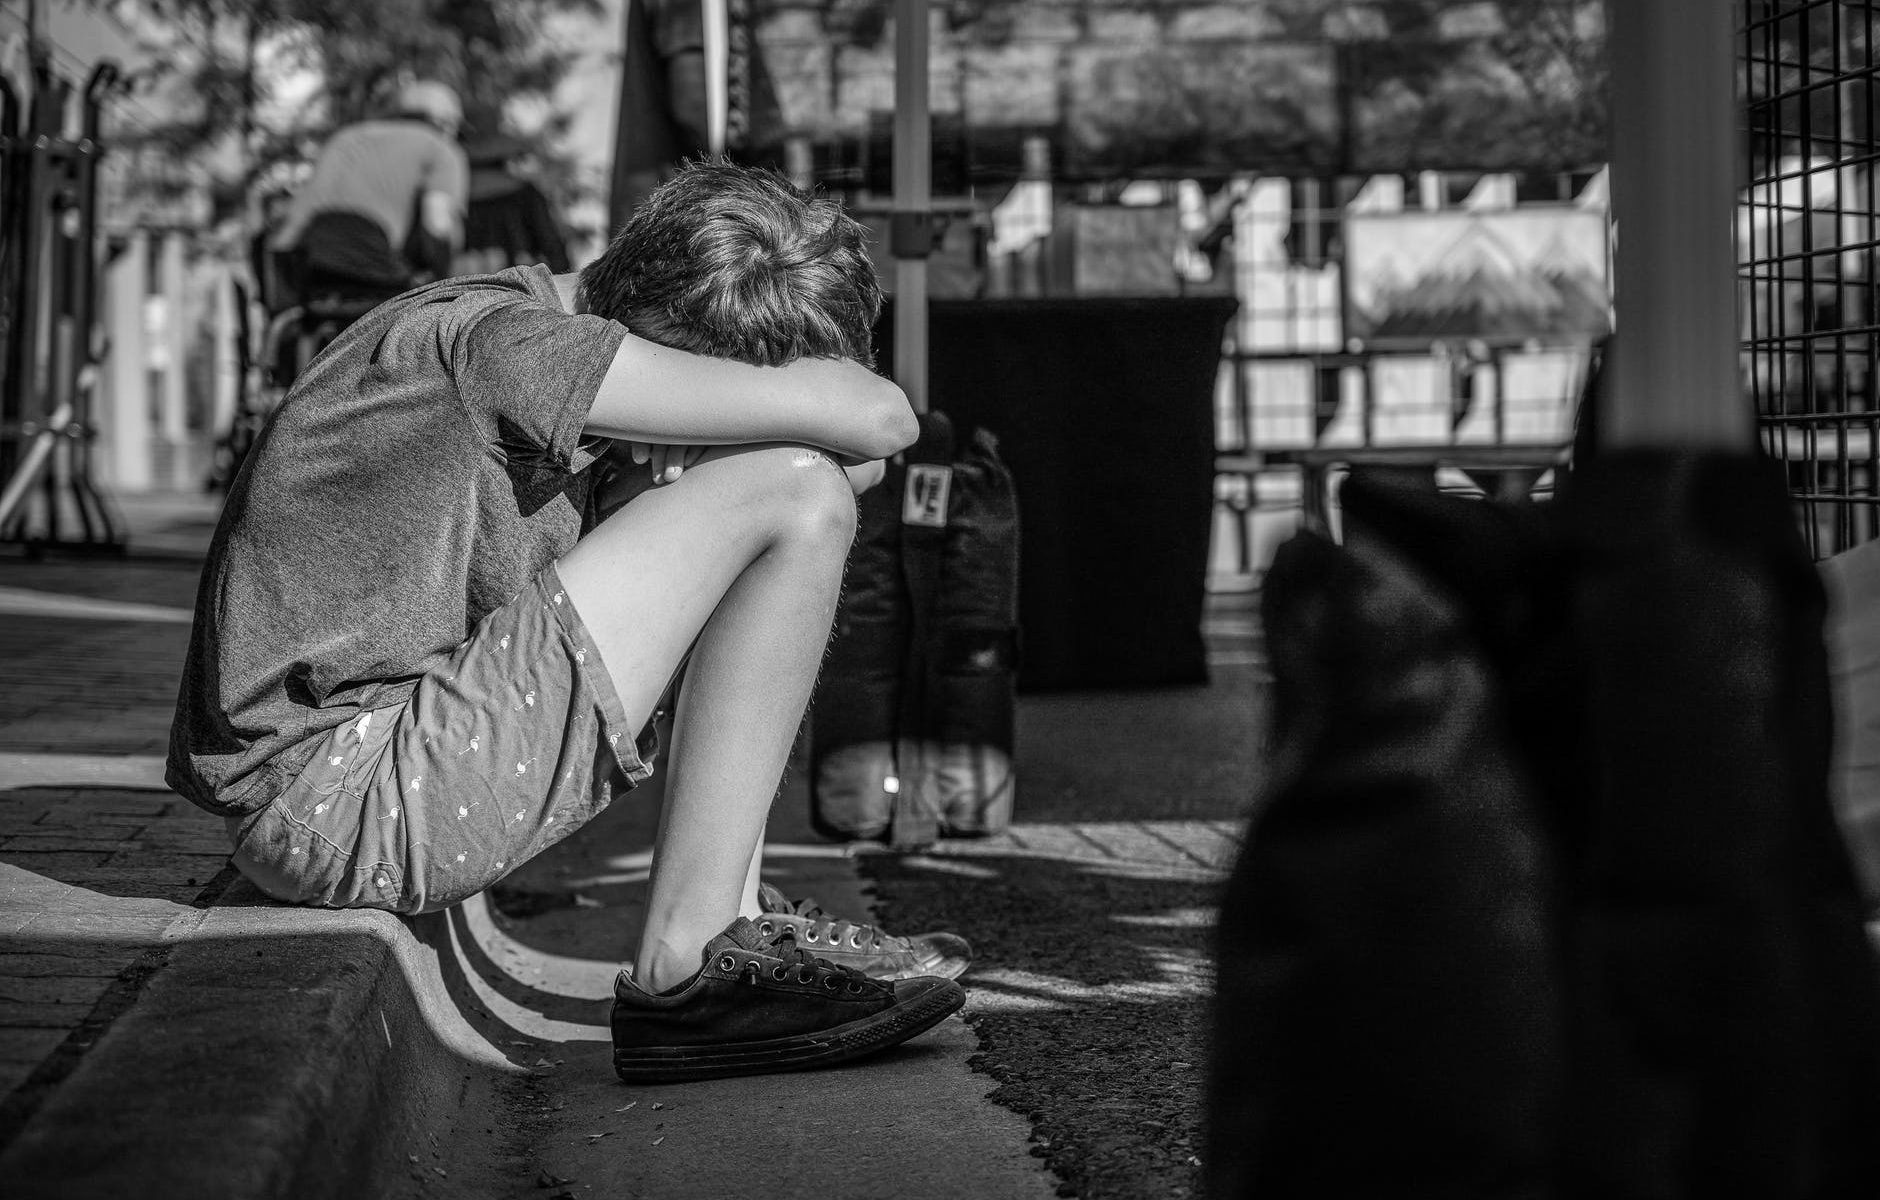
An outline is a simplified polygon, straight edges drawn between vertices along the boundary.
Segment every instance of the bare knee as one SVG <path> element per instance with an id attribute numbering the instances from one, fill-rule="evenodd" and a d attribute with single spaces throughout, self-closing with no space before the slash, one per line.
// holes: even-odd
<path id="1" fill-rule="evenodd" d="M 808 446 L 778 444 L 750 448 L 745 455 L 752 477 L 753 499 L 774 523 L 779 536 L 792 539 L 829 540 L 846 547 L 853 538 L 857 517 L 855 495 L 846 474 L 825 452 Z"/>

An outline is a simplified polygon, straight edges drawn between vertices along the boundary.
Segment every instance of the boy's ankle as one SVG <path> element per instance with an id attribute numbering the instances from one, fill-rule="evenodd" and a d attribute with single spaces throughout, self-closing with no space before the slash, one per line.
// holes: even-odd
<path id="1" fill-rule="evenodd" d="M 635 985 L 648 994 L 657 994 L 678 988 L 697 975 L 701 968 L 702 948 L 693 948 L 687 953 L 669 944 L 643 947 L 635 963 L 632 974 Z"/>

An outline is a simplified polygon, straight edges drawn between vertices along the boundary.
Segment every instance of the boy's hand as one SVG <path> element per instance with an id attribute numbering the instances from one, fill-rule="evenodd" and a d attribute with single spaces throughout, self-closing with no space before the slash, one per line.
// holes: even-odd
<path id="1" fill-rule="evenodd" d="M 654 485 L 675 482 L 686 469 L 695 463 L 709 447 L 702 445 L 669 445 L 640 442 L 628 442 L 633 463 L 649 466 Z"/>
<path id="2" fill-rule="evenodd" d="M 881 460 L 870 460 L 840 464 L 848 477 L 854 494 L 858 497 L 881 482 L 885 474 L 885 463 Z"/>

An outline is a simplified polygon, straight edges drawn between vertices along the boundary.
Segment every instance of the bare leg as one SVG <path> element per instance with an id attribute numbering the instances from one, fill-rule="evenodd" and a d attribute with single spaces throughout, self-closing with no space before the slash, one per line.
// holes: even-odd
<path id="1" fill-rule="evenodd" d="M 715 449 L 676 481 L 637 497 L 587 537 L 557 565 L 561 579 L 593 637 L 630 719 L 644 721 L 689 647 L 691 651 L 666 760 L 666 802 L 655 845 L 646 925 L 636 960 L 635 979 L 648 992 L 670 988 L 698 971 L 702 947 L 742 911 L 755 912 L 755 872 L 765 819 L 808 700 L 829 634 L 856 515 L 847 476 L 823 455 L 796 446 Z"/>
<path id="2" fill-rule="evenodd" d="M 754 918 L 760 914 L 761 910 L 758 900 L 758 893 L 763 861 L 763 843 L 760 837 L 747 871 L 740 903 L 740 913 L 745 916 Z"/>

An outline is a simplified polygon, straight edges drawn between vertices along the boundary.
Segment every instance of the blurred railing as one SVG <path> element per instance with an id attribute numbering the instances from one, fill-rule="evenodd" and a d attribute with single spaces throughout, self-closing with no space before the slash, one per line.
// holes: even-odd
<path id="1" fill-rule="evenodd" d="M 1336 527 L 1335 488 L 1351 465 L 1392 466 L 1433 472 L 1442 490 L 1473 495 L 1545 494 L 1551 486 L 1551 470 L 1565 458 L 1594 346 L 1582 338 L 1550 341 L 1527 338 L 1443 343 L 1422 350 L 1298 353 L 1228 353 L 1223 360 L 1223 379 L 1217 393 L 1215 575 L 1217 589 L 1239 577 L 1250 585 L 1277 542 L 1302 523 L 1329 530 Z"/>
<path id="2" fill-rule="evenodd" d="M 118 548 L 124 540 L 92 481 L 91 463 L 96 385 L 102 349 L 98 344 L 98 191 L 99 127 L 102 104 L 119 77 L 115 66 L 101 62 L 77 94 L 79 137 L 66 136 L 75 87 L 56 75 L 42 44 L 30 49 L 30 79 L 0 78 L 0 542 Z"/>
<path id="3" fill-rule="evenodd" d="M 1876 308 L 1880 237 L 1875 218 L 1880 155 L 1874 123 L 1880 104 L 1880 4 L 1870 0 L 1750 0 L 1742 29 L 1741 52 L 1750 152 L 1750 184 L 1740 213 L 1738 250 L 1745 375 L 1757 405 L 1766 447 L 1785 465 L 1804 535 L 1819 558 L 1880 536 L 1880 353 L 1880 312 Z"/>

